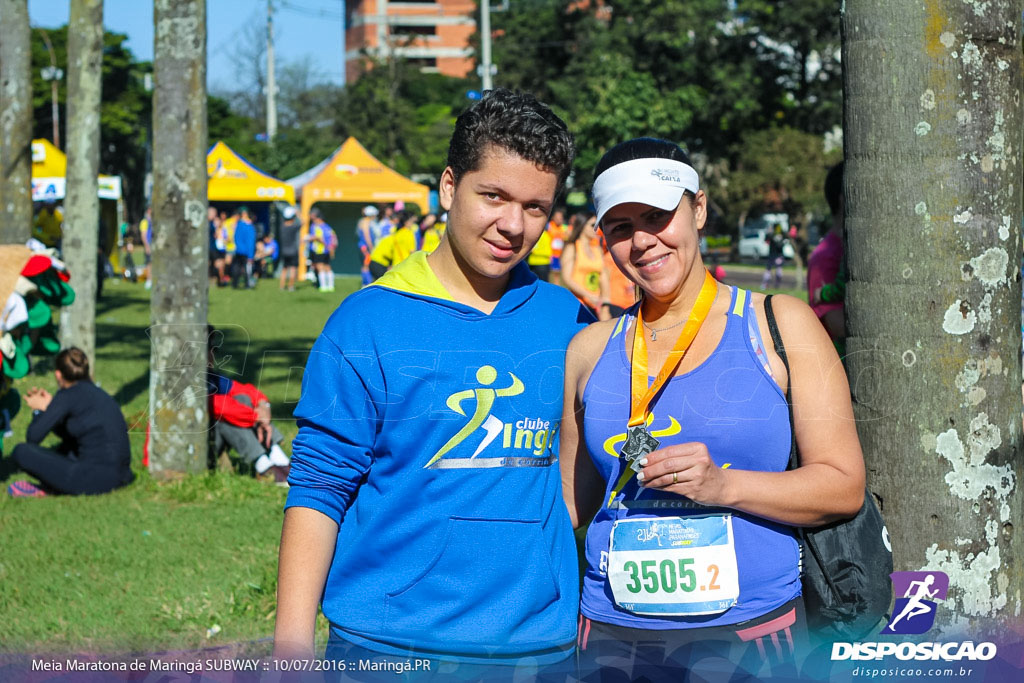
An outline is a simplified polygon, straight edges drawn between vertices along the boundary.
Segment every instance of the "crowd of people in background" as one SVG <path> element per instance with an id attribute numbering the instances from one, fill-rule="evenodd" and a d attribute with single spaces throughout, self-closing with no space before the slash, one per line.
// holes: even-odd
<path id="1" fill-rule="evenodd" d="M 209 277 L 215 286 L 252 290 L 260 280 L 277 278 L 280 290 L 295 291 L 303 264 L 306 278 L 320 292 L 335 290 L 334 260 L 339 246 L 338 234 L 316 206 L 310 212 L 306 230 L 296 206 L 272 206 L 270 216 L 279 210 L 280 221 L 260 222 L 247 205 L 225 208 L 211 205 L 208 210 L 209 242 Z M 568 216 L 565 207 L 556 207 L 525 262 L 538 279 L 564 286 L 599 320 L 618 318 L 637 301 L 636 286 L 615 264 L 594 213 L 586 209 Z M 799 286 L 803 286 L 805 264 L 809 302 L 841 353 L 845 334 L 842 309 L 846 276 L 842 252 L 842 168 L 840 164 L 829 173 L 824 189 L 835 221 L 811 255 L 805 235 L 798 225 L 774 225 L 765 238 L 769 250 L 761 288 L 780 287 L 785 245 L 792 247 Z M 421 215 L 402 202 L 365 206 L 354 229 L 363 285 L 370 285 L 418 251 L 432 253 L 442 242 L 449 215 L 430 212 Z M 218 449 L 231 446 L 256 473 L 272 472 L 279 483 L 287 477 L 288 457 L 279 447 L 280 435 L 269 425 L 265 397 L 249 385 L 211 381 Z M 148 206 L 138 223 L 122 222 L 117 233 L 117 274 L 132 282 L 144 281 L 147 290 L 152 285 L 153 211 Z M 88 492 L 62 482 L 65 454 L 46 454 L 31 442 L 17 452 L 19 467 L 44 479 L 43 488 L 19 490 L 18 495 L 39 495 L 45 491 Z M 60 250 L 63 233 L 62 208 L 52 201 L 38 205 L 31 236 L 40 248 Z M 78 381 L 89 380 L 87 374 L 64 372 L 57 378 L 61 397 Z M 38 413 L 46 410 L 49 395 L 34 389 L 25 398 Z M 122 456 L 113 486 L 129 482 Z M 725 271 L 713 264 L 711 274 L 720 280 Z M 36 460 L 55 463 L 51 471 L 36 465 Z M 61 354 L 66 364 L 80 357 Z M 277 223 L 276 230 L 266 223 Z"/>
<path id="2" fill-rule="evenodd" d="M 253 290 L 261 280 L 277 278 L 280 290 L 295 291 L 301 271 L 317 290 L 331 293 L 335 288 L 334 263 L 340 244 L 337 232 L 327 223 L 319 207 L 311 208 L 306 230 L 296 206 L 271 205 L 264 224 L 245 204 L 229 209 L 212 205 L 208 208 L 210 280 L 214 286 Z M 556 207 L 535 247 L 526 258 L 528 267 L 539 279 L 565 286 L 601 320 L 617 316 L 635 301 L 634 286 L 611 262 L 605 240 L 596 227 L 593 213 L 584 209 L 568 216 L 566 207 Z M 447 215 L 430 212 L 421 214 L 401 202 L 365 206 L 355 228 L 355 244 L 359 251 L 361 284 L 370 284 L 418 250 L 430 253 L 437 248 L 445 231 Z M 139 222 L 122 222 L 117 233 L 116 271 L 105 262 L 108 271 L 134 283 L 140 281 L 151 289 L 152 209 L 148 206 Z M 768 249 L 761 289 L 782 287 L 782 268 L 790 254 L 783 254 L 786 244 L 792 249 L 792 261 L 796 268 L 797 289 L 805 286 L 810 251 L 805 233 L 795 221 L 787 228 L 775 224 L 765 238 Z M 34 219 L 33 237 L 46 247 L 59 248 L 62 234 L 63 211 L 54 201 L 41 204 Z M 720 280 L 726 273 L 711 255 L 712 274 Z M 824 297 L 842 297 L 827 289 Z M 269 217 L 278 214 L 277 222 Z"/>

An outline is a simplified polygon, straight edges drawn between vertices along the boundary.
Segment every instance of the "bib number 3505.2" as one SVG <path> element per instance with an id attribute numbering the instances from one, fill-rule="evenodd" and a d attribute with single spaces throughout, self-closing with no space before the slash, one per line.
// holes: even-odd
<path id="1" fill-rule="evenodd" d="M 699 517 L 620 520 L 613 527 L 609 554 L 608 577 L 616 603 L 624 609 L 637 614 L 666 615 L 696 615 L 720 613 L 734 605 L 738 596 L 738 577 L 732 532 L 731 515 L 708 515 Z"/>

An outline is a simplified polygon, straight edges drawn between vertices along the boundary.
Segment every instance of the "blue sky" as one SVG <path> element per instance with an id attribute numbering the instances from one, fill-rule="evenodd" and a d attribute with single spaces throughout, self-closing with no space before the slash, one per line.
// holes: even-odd
<path id="1" fill-rule="evenodd" d="M 273 0 L 275 8 L 274 19 L 275 52 L 278 63 L 311 58 L 323 81 L 341 84 L 344 78 L 343 69 L 342 20 L 345 0 Z M 265 27 L 267 0 L 207 0 L 208 62 L 208 85 L 211 90 L 232 89 L 235 81 L 235 67 L 232 55 L 239 38 L 255 26 Z M 104 0 L 104 25 L 107 30 L 128 35 L 129 48 L 141 60 L 151 60 L 153 55 L 153 25 L 152 2 L 148 0 Z M 30 19 L 33 27 L 51 28 L 67 24 L 69 16 L 69 2 L 65 0 L 28 0 Z"/>

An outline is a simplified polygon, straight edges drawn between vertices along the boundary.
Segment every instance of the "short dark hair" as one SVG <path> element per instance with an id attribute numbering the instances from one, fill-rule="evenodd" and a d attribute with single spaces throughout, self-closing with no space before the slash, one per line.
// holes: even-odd
<path id="1" fill-rule="evenodd" d="M 827 202 L 833 215 L 839 213 L 843 190 L 844 162 L 840 162 L 829 170 L 825 178 L 824 193 Z"/>
<path id="2" fill-rule="evenodd" d="M 55 362 L 56 369 L 60 371 L 64 381 L 72 383 L 90 379 L 90 367 L 88 358 L 84 351 L 76 347 L 70 347 L 61 351 L 57 354 Z"/>
<path id="3" fill-rule="evenodd" d="M 690 159 L 684 150 L 676 144 L 665 140 L 647 137 L 632 139 L 615 145 L 604 154 L 595 169 L 594 174 L 595 178 L 610 168 L 619 164 L 639 159 L 654 158 L 662 158 L 677 161 L 692 166 Z"/>
<path id="4" fill-rule="evenodd" d="M 528 93 L 499 88 L 487 92 L 483 98 L 459 116 L 449 146 L 447 164 L 452 170 L 456 183 L 467 173 L 478 169 L 489 145 L 501 148 L 556 174 L 560 190 L 569 174 L 575 154 L 573 138 L 566 125 L 550 108 Z"/>
<path id="5" fill-rule="evenodd" d="M 412 214 L 411 211 L 405 210 L 404 209 L 399 211 L 395 212 L 394 216 L 395 220 L 395 227 L 398 228 L 403 227 L 408 221 Z"/>

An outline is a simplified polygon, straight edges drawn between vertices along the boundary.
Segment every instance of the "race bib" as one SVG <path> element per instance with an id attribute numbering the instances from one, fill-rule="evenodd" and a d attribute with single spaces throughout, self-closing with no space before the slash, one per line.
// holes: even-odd
<path id="1" fill-rule="evenodd" d="M 724 611 L 736 604 L 739 592 L 737 563 L 733 535 L 731 514 L 714 514 L 691 517 L 673 517 L 618 520 L 612 528 L 608 562 L 608 578 L 616 604 L 627 611 L 640 615 L 683 616 L 716 614 Z"/>

